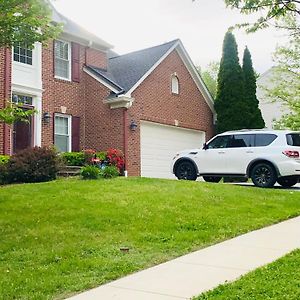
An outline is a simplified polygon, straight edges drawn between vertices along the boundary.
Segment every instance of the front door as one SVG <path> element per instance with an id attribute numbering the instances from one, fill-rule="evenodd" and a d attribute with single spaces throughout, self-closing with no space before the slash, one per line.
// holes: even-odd
<path id="1" fill-rule="evenodd" d="M 16 122 L 13 127 L 13 152 L 15 153 L 21 150 L 25 149 L 29 147 L 32 147 L 32 117 L 29 117 L 29 121 L 27 122 Z"/>

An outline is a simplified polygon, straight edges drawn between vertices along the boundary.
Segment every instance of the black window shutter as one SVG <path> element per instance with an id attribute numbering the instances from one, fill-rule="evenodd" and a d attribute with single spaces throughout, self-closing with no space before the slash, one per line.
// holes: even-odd
<path id="1" fill-rule="evenodd" d="M 72 42 L 72 81 L 75 82 L 80 82 L 80 45 L 76 43 Z"/>
<path id="2" fill-rule="evenodd" d="M 72 119 L 72 152 L 79 152 L 80 150 L 80 117 L 77 117 L 73 116 Z"/>

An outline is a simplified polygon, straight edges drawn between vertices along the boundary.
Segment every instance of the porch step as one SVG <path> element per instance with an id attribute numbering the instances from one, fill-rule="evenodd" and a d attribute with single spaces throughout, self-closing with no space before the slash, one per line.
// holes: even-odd
<path id="1" fill-rule="evenodd" d="M 65 166 L 58 172 L 58 176 L 66 177 L 73 176 L 78 176 L 80 175 L 81 167 L 79 166 Z"/>

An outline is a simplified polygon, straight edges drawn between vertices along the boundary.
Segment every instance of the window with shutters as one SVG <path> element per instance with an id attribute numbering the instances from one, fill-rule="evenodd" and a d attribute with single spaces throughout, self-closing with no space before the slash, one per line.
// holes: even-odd
<path id="1" fill-rule="evenodd" d="M 57 39 L 54 43 L 54 49 L 55 69 L 55 77 L 57 78 L 66 80 L 71 81 L 71 43 L 66 41 L 58 40 Z"/>
<path id="2" fill-rule="evenodd" d="M 59 114 L 55 114 L 54 136 L 54 143 L 59 152 L 70 152 L 71 150 L 71 142 L 72 144 L 71 137 L 71 116 L 61 115 Z"/>

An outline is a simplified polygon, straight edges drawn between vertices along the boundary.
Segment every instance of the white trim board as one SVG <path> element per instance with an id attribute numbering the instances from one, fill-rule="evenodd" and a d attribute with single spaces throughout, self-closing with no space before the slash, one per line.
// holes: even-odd
<path id="1" fill-rule="evenodd" d="M 106 82 L 107 81 L 102 80 L 97 76 L 90 71 L 85 67 L 84 66 L 83 71 L 89 75 L 97 81 L 112 91 L 117 94 L 117 93 L 121 92 L 118 90 L 114 87 Z"/>

